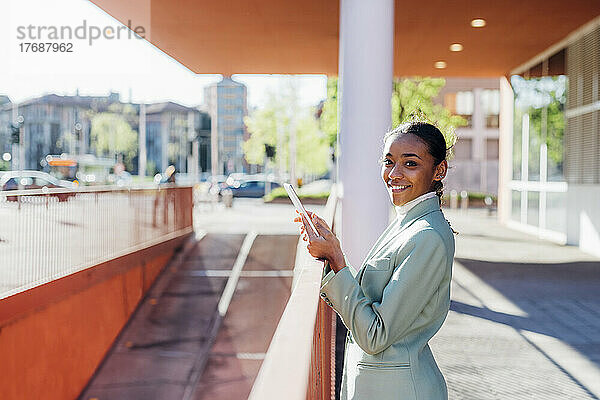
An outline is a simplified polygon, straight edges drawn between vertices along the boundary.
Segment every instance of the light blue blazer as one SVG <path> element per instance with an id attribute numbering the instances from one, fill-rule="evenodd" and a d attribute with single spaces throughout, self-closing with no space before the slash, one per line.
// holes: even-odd
<path id="1" fill-rule="evenodd" d="M 321 296 L 340 316 L 349 332 L 346 344 L 341 396 L 342 400 L 446 400 L 448 396 L 445 382 L 427 343 L 441 327 L 448 313 L 450 302 L 450 283 L 455 245 L 453 233 L 441 210 L 437 196 L 423 201 L 414 206 L 402 219 L 398 218 L 388 226 L 370 251 L 358 272 L 345 267 L 336 274 L 327 267 L 322 281 Z"/>

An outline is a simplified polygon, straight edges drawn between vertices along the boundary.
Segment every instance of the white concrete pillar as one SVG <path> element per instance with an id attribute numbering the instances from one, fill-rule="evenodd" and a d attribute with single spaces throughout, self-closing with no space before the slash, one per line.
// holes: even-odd
<path id="1" fill-rule="evenodd" d="M 343 185 L 342 214 L 342 245 L 350 264 L 358 268 L 372 245 L 385 228 L 389 220 L 390 203 L 384 184 L 381 179 L 379 160 L 383 146 L 383 136 L 391 127 L 391 101 L 393 70 L 394 0 L 340 0 L 340 63 L 339 70 L 341 103 L 340 122 L 340 180 Z"/>

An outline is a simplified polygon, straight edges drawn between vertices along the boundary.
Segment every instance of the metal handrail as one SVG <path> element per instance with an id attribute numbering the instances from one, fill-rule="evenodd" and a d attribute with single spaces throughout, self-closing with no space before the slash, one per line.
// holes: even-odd
<path id="1" fill-rule="evenodd" d="M 289 400 L 332 400 L 334 392 L 334 359 L 335 315 L 319 296 L 323 265 L 310 256 L 306 248 L 307 243 L 300 238 L 296 255 L 295 277 L 292 293 L 281 318 L 249 397 L 250 400 L 284 399 Z M 330 226 L 333 226 L 338 201 L 336 186 L 333 186 L 323 216 Z"/>
<path id="2" fill-rule="evenodd" d="M 37 190 L 9 191 L 0 192 L 0 295 L 0 299 L 133 252 L 188 234 L 192 231 L 192 214 L 193 200 L 191 187 L 162 186 L 154 189 L 113 188 L 92 188 L 84 190 L 48 190 L 41 193 Z"/>
<path id="3" fill-rule="evenodd" d="M 148 184 L 146 185 L 124 186 L 105 185 L 89 186 L 84 186 L 69 188 L 49 188 L 47 187 L 39 189 L 7 190 L 0 190 L 0 197 L 5 196 L 37 196 L 57 194 L 82 193 L 101 193 L 123 191 L 133 191 L 148 190 L 153 191 L 179 187 L 189 187 L 172 184 L 163 184 L 159 185 L 153 184 Z"/>

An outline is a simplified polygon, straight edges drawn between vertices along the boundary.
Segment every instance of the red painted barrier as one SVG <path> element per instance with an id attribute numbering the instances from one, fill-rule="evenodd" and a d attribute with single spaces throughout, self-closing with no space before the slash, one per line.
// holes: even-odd
<path id="1" fill-rule="evenodd" d="M 160 215 L 162 224 L 168 220 L 170 233 L 157 239 L 153 244 L 132 248 L 108 260 L 0 299 L 0 353 L 1 357 L 0 396 L 3 400 L 27 400 L 31 399 L 60 400 L 77 398 L 145 294 L 176 251 L 192 233 L 192 213 L 191 188 L 171 188 L 158 193 L 160 210 L 167 210 Z M 14 269 L 23 267 L 15 264 Z"/>

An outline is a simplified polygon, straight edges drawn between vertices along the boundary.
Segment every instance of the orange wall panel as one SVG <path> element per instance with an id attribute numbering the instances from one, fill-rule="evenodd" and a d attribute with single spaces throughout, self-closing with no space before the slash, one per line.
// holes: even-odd
<path id="1" fill-rule="evenodd" d="M 109 278 L 96 283 L 80 291 L 65 295 L 60 299 L 18 317 L 0 326 L 0 350 L 2 366 L 0 376 L 0 393 L 3 400 L 18 400 L 29 399 L 60 400 L 77 398 L 145 293 L 174 253 L 170 250 L 143 263 L 139 263 Z"/>

